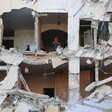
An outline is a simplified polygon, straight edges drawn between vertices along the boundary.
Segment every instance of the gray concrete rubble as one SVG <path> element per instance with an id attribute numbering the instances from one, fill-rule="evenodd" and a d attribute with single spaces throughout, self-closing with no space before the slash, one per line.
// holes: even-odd
<path id="1" fill-rule="evenodd" d="M 87 91 L 91 91 L 95 88 L 97 88 L 91 95 L 75 105 L 74 105 L 69 108 L 69 103 L 68 104 L 63 101 L 61 101 L 58 97 L 54 98 L 49 98 L 48 96 L 34 93 L 32 93 L 20 71 L 19 64 L 22 62 L 29 64 L 37 65 L 39 64 L 52 63 L 53 68 L 55 68 L 69 60 L 71 65 L 72 65 L 73 67 L 74 59 L 76 63 L 76 60 L 82 57 L 84 57 L 88 58 L 87 62 L 87 64 L 91 64 L 92 62 L 89 58 L 93 58 L 93 61 L 98 61 L 102 60 L 111 56 L 112 49 L 111 42 L 111 38 L 107 41 L 99 40 L 99 43 L 96 48 L 92 50 L 87 44 L 85 47 L 81 47 L 77 50 L 73 52 L 70 51 L 69 52 L 67 46 L 64 50 L 61 46 L 58 47 L 56 52 L 48 53 L 47 53 L 43 51 L 38 51 L 33 57 L 31 52 L 27 52 L 28 56 L 24 53 L 20 51 L 18 51 L 13 48 L 9 50 L 8 50 L 1 48 L 0 57 L 1 61 L 6 63 L 8 65 L 4 66 L 0 66 L 0 70 L 5 70 L 7 71 L 7 75 L 4 79 L 4 80 L 0 82 L 0 106 L 1 112 L 30 112 L 28 111 L 35 112 L 51 112 L 55 110 L 56 112 L 60 112 L 61 110 L 59 109 L 64 108 L 68 108 L 65 112 L 75 112 L 73 111 L 83 112 L 87 111 L 92 112 L 111 112 L 112 110 L 111 105 L 110 107 L 109 102 L 112 102 L 112 87 L 103 85 L 111 81 L 112 81 L 112 77 L 110 77 L 101 81 L 96 81 L 87 86 L 85 90 Z M 79 86 L 79 69 L 74 69 L 74 67 L 70 68 L 69 83 L 69 97 L 72 97 L 72 100 L 69 100 L 70 103 L 74 104 L 74 101 L 80 97 Z M 27 91 L 21 90 L 18 87 L 18 79 L 19 77 L 22 83 L 23 83 L 24 87 Z M 108 105 L 108 108 L 102 108 L 102 105 Z M 109 64 L 110 64 L 110 59 L 109 62 L 104 62 L 105 66 Z M 38 54 L 39 56 L 41 55 L 45 57 L 38 57 Z"/>
<path id="2" fill-rule="evenodd" d="M 53 98 L 49 98 L 49 96 L 40 94 L 38 94 L 31 92 L 27 84 L 27 83 L 23 77 L 20 71 L 19 64 L 24 61 L 23 60 L 27 59 L 26 56 L 22 55 L 21 52 L 18 52 L 14 49 L 10 49 L 9 51 L 1 48 L 0 56 L 0 60 L 8 65 L 4 66 L 0 66 L 0 70 L 6 70 L 7 72 L 7 74 L 3 81 L 0 82 L 0 112 L 52 112 L 55 107 L 55 112 L 60 112 L 61 107 L 64 108 L 65 108 L 66 103 L 65 103 L 58 98 L 59 97 Z M 18 88 L 19 79 L 20 79 L 24 86 L 24 87 L 27 91 L 22 90 Z M 60 64 L 54 64 L 56 62 L 53 62 L 53 65 L 55 67 Z"/>
<path id="3" fill-rule="evenodd" d="M 88 97 L 84 99 L 82 99 L 84 100 L 72 106 L 65 111 L 66 112 L 112 112 L 112 105 L 111 107 L 112 99 L 112 87 L 104 85 L 100 87 L 99 87 Z"/>

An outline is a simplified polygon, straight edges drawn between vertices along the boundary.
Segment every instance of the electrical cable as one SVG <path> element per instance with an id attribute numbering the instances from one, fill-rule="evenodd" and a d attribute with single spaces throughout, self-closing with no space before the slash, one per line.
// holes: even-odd
<path id="1" fill-rule="evenodd" d="M 99 66 L 98 69 L 105 74 L 109 74 L 112 75 L 112 73 L 107 72 L 103 71 Z"/>
<path id="2" fill-rule="evenodd" d="M 83 4 L 79 9 L 73 16 L 74 18 L 76 16 L 85 5 L 87 1 L 88 0 L 85 0 Z"/>

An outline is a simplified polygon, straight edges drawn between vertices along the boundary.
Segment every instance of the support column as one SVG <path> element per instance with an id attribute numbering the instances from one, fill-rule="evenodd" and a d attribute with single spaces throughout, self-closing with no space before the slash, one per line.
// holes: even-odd
<path id="1" fill-rule="evenodd" d="M 34 20 L 35 18 L 34 23 L 34 41 L 35 47 L 35 51 L 36 53 L 39 49 L 39 37 L 38 24 L 38 14 L 39 13 L 35 12 L 35 16 Z"/>
<path id="2" fill-rule="evenodd" d="M 80 59 L 75 57 L 75 56 L 71 57 L 70 56 L 69 63 L 69 100 L 68 104 L 71 105 L 75 104 L 81 97 L 80 96 Z M 74 53 L 77 49 L 78 51 L 79 45 L 79 23 L 80 25 L 79 21 L 79 17 L 75 17 L 74 19 L 72 12 L 68 14 L 68 50 Z"/>
<path id="3" fill-rule="evenodd" d="M 98 31 L 97 33 L 98 29 L 98 21 L 93 21 L 92 26 L 94 30 L 94 48 L 96 48 L 97 44 L 97 35 Z M 99 64 L 99 61 L 95 60 L 95 81 L 98 82 L 99 80 L 99 72 L 98 68 Z"/>
<path id="4" fill-rule="evenodd" d="M 99 61 L 95 61 L 95 82 L 98 82 L 99 80 L 99 71 L 98 67 L 99 65 Z"/>
<path id="5" fill-rule="evenodd" d="M 3 22 L 1 16 L 0 18 L 0 46 L 2 46 L 3 34 Z"/>
<path id="6" fill-rule="evenodd" d="M 93 21 L 92 24 L 92 26 L 94 30 L 94 49 L 97 45 L 97 39 L 98 27 L 98 21 Z"/>

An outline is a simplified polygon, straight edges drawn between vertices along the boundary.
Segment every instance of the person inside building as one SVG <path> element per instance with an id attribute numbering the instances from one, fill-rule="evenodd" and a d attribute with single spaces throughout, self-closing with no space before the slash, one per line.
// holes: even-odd
<path id="1" fill-rule="evenodd" d="M 26 51 L 30 51 L 30 45 L 27 45 Z"/>
<path id="2" fill-rule="evenodd" d="M 53 50 L 56 51 L 57 47 L 62 44 L 58 42 L 58 37 L 55 37 L 54 40 L 53 44 L 52 42 L 53 46 Z"/>

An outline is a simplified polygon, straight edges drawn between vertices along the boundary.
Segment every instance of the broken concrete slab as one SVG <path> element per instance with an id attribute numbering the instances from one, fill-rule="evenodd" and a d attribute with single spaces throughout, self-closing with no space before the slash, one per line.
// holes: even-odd
<path id="1" fill-rule="evenodd" d="M 49 104 L 51 105 L 45 106 L 45 112 L 60 112 L 60 107 L 61 106 L 57 105 Z"/>
<path id="2" fill-rule="evenodd" d="M 99 99 L 103 99 L 107 96 L 112 93 L 112 87 L 104 85 L 102 86 L 97 88 L 87 99 L 91 100 L 91 99 L 95 98 Z"/>
<path id="3" fill-rule="evenodd" d="M 85 91 L 90 91 L 96 87 L 103 85 L 111 81 L 112 81 L 112 77 L 108 77 L 110 78 L 107 78 L 101 81 L 95 82 L 93 82 L 85 88 Z"/>
<path id="4" fill-rule="evenodd" d="M 9 70 L 8 74 L 7 75 L 4 80 L 0 82 L 0 89 L 11 89 L 15 87 L 16 87 L 16 85 L 18 81 L 18 68 L 19 70 L 18 66 L 12 66 Z"/>
<path id="5" fill-rule="evenodd" d="M 57 57 L 58 58 L 53 58 L 51 59 L 53 68 L 55 68 L 60 65 L 62 64 L 62 63 L 61 59 Z"/>
<path id="6" fill-rule="evenodd" d="M 90 107 L 85 105 L 77 104 L 75 105 L 74 105 L 64 112 L 104 112 L 102 110 L 94 108 L 95 107 Z"/>

